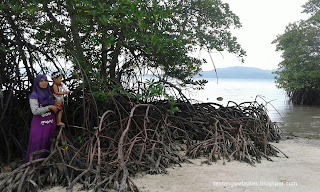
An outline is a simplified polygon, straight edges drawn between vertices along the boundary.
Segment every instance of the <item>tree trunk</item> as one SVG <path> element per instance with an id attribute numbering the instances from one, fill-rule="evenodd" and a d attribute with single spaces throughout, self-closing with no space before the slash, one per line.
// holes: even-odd
<path id="1" fill-rule="evenodd" d="M 79 61 L 80 64 L 84 69 L 86 65 L 85 66 L 86 61 L 84 55 L 84 51 L 81 45 L 81 39 L 79 35 L 78 22 L 77 18 L 76 11 L 73 7 L 73 5 L 68 1 L 66 1 L 66 7 L 70 16 L 71 23 L 71 27 L 70 28 L 74 43 L 76 56 Z"/>
<path id="2" fill-rule="evenodd" d="M 116 67 L 119 61 L 118 62 L 118 58 L 120 54 L 120 48 L 119 44 L 117 44 L 112 54 L 112 58 L 110 62 L 109 70 L 110 76 L 111 79 L 116 81 Z M 118 83 L 120 83 L 119 81 Z"/>
<path id="3" fill-rule="evenodd" d="M 100 74 L 102 78 L 106 78 L 107 76 L 106 72 L 107 58 L 107 53 L 105 45 L 105 43 L 102 43 L 102 52 L 101 50 L 102 56 L 102 60 L 100 70 Z"/>

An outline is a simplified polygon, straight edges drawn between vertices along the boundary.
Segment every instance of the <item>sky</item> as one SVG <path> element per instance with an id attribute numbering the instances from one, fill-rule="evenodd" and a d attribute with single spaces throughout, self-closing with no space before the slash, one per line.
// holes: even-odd
<path id="1" fill-rule="evenodd" d="M 304 10 L 301 6 L 309 0 L 222 0 L 230 5 L 230 9 L 239 17 L 242 24 L 242 27 L 238 29 L 232 30 L 233 35 L 237 37 L 238 41 L 242 47 L 247 52 L 247 56 L 244 58 L 245 62 L 241 63 L 236 56 L 228 53 L 212 53 L 211 56 L 213 57 L 215 68 L 221 68 L 235 66 L 253 67 L 270 70 L 278 68 L 278 64 L 282 61 L 281 52 L 276 52 L 276 44 L 271 43 L 277 36 L 283 34 L 287 25 L 299 20 L 308 18 L 308 14 L 300 13 Z M 213 65 L 207 53 L 201 53 L 201 58 L 204 58 L 209 62 L 201 67 L 205 71 L 214 69 Z"/>

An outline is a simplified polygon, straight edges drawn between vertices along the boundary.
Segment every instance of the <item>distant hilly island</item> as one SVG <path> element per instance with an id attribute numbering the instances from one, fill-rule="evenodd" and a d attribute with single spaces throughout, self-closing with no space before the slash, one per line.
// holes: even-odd
<path id="1" fill-rule="evenodd" d="M 219 78 L 226 78 L 245 79 L 274 79 L 275 75 L 271 73 L 277 70 L 276 69 L 272 70 L 265 70 L 257 68 L 252 67 L 248 67 L 236 66 L 237 67 L 217 68 L 216 70 Z M 201 72 L 202 76 L 202 78 L 216 78 L 216 75 L 215 70 L 211 70 L 209 71 L 205 71 Z"/>

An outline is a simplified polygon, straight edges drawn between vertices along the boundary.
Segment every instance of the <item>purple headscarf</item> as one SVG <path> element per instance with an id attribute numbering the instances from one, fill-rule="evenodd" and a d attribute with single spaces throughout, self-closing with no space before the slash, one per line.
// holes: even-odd
<path id="1" fill-rule="evenodd" d="M 37 75 L 34 81 L 33 91 L 32 92 L 29 96 L 30 99 L 38 99 L 39 104 L 43 105 L 42 106 L 42 107 L 54 104 L 53 95 L 51 91 L 50 90 L 50 86 L 48 85 L 46 89 L 43 89 L 39 87 L 39 83 L 41 78 L 42 78 L 47 81 L 47 77 L 45 75 L 41 74 Z"/>

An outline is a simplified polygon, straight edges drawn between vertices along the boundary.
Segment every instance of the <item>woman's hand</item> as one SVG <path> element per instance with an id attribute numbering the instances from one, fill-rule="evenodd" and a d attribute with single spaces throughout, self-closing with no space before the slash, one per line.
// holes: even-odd
<path id="1" fill-rule="evenodd" d="M 55 114 L 58 110 L 58 107 L 54 105 L 50 105 L 49 104 L 48 109 L 54 112 Z"/>

